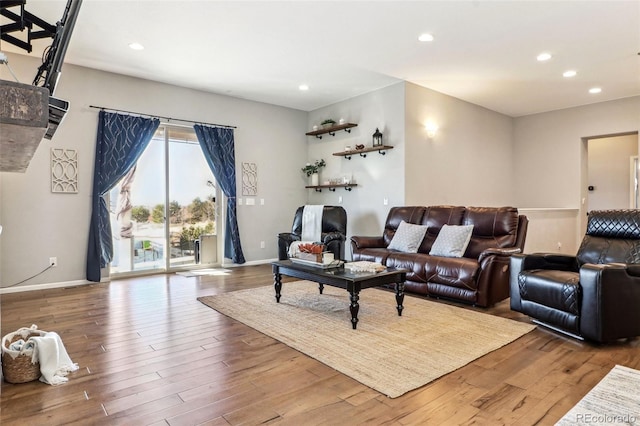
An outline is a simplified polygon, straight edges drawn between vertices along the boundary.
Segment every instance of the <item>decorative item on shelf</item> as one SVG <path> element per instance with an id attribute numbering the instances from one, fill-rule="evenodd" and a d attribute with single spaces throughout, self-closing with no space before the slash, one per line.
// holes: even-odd
<path id="1" fill-rule="evenodd" d="M 312 128 L 313 131 L 317 131 L 319 129 L 318 125 L 314 125 Z"/>
<path id="2" fill-rule="evenodd" d="M 323 128 L 328 128 L 332 127 L 336 124 L 335 120 L 331 119 L 327 119 L 323 121 L 322 120 L 321 124 Z"/>
<path id="3" fill-rule="evenodd" d="M 346 123 L 345 119 L 344 118 L 340 118 L 339 120 L 339 124 L 342 125 Z"/>
<path id="4" fill-rule="evenodd" d="M 301 170 L 309 177 L 311 177 L 311 186 L 318 186 L 319 182 L 319 170 L 323 167 L 327 165 L 324 159 L 319 159 L 321 160 L 316 160 L 314 164 L 308 163 Z"/>
<path id="5" fill-rule="evenodd" d="M 382 139 L 383 135 L 379 130 L 377 127 L 376 130 L 374 134 L 372 136 L 372 143 L 373 147 L 376 147 L 384 145 L 383 144 Z"/>
<path id="6" fill-rule="evenodd" d="M 365 147 L 365 145 L 363 144 L 358 144 L 355 146 L 356 150 L 363 150 Z"/>

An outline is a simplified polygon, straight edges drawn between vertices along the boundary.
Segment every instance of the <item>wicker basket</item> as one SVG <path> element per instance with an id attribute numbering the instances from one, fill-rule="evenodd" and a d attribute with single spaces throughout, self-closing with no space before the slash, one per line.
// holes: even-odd
<path id="1" fill-rule="evenodd" d="M 15 384 L 28 382 L 37 380 L 41 375 L 39 362 L 32 363 L 33 352 L 34 348 L 23 349 L 19 351 L 9 349 L 10 345 L 17 340 L 22 339 L 26 342 L 31 337 L 45 336 L 46 332 L 37 330 L 37 326 L 33 325 L 31 328 L 22 328 L 12 333 L 5 335 L 2 339 L 2 354 L 1 356 L 3 377 L 6 382 Z"/>

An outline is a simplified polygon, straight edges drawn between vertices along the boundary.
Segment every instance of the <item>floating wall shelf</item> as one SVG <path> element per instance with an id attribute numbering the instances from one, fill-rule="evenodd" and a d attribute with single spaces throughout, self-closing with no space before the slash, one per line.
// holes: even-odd
<path id="1" fill-rule="evenodd" d="M 353 186 L 354 187 L 358 185 L 354 183 L 352 184 L 329 184 L 325 185 L 309 186 L 305 186 L 305 188 L 311 189 L 315 189 L 316 192 L 321 192 L 323 188 L 328 189 L 331 191 L 335 192 L 337 188 L 341 187 L 348 191 L 351 191 Z"/>
<path id="2" fill-rule="evenodd" d="M 358 154 L 362 157 L 365 158 L 368 152 L 378 151 L 379 154 L 384 155 L 386 154 L 386 150 L 393 149 L 393 146 L 381 145 L 382 146 L 369 147 L 347 151 L 338 152 L 332 154 L 335 156 L 342 156 L 349 160 L 350 160 L 352 156 Z"/>
<path id="3" fill-rule="evenodd" d="M 358 126 L 354 123 L 344 123 L 346 124 L 341 124 L 328 127 L 306 133 L 307 136 L 314 136 L 319 139 L 322 139 L 322 134 L 328 134 L 334 137 L 337 131 L 344 130 L 349 133 L 351 132 L 350 128 Z"/>

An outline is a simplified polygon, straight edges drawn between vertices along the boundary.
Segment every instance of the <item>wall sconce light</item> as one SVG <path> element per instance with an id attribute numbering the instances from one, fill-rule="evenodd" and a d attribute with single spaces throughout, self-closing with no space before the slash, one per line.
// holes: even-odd
<path id="1" fill-rule="evenodd" d="M 438 126 L 438 125 L 432 122 L 428 122 L 425 126 L 428 138 L 434 138 L 436 135 L 439 127 Z"/>

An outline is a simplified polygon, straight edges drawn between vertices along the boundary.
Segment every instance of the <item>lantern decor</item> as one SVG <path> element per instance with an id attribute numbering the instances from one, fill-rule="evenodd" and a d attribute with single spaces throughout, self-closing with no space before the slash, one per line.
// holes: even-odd
<path id="1" fill-rule="evenodd" d="M 378 128 L 376 128 L 376 130 L 374 134 L 372 135 L 373 139 L 373 147 L 378 147 L 383 145 L 382 138 L 383 134 L 380 132 Z"/>

